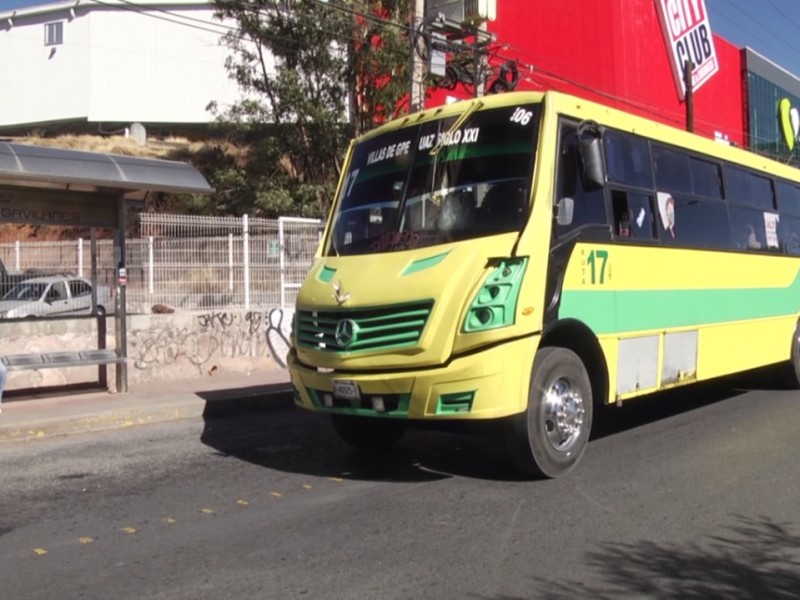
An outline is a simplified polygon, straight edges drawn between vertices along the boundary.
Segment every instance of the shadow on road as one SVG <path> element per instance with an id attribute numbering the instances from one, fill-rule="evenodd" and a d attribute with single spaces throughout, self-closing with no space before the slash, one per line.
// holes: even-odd
<path id="1" fill-rule="evenodd" d="M 482 423 L 463 423 L 445 430 L 427 423 L 408 431 L 394 450 L 384 453 L 356 451 L 339 439 L 332 428 L 327 415 L 312 413 L 290 406 L 288 402 L 275 403 L 273 410 L 264 410 L 263 396 L 259 399 L 256 393 L 251 407 L 240 412 L 215 414 L 213 410 L 207 411 L 201 441 L 224 457 L 232 457 L 279 471 L 316 476 L 382 481 L 407 482 L 427 481 L 450 477 L 463 477 L 511 482 L 527 480 L 512 465 L 507 456 L 502 438 L 502 422 Z M 760 387 L 759 374 L 750 374 L 681 388 L 630 401 L 621 407 L 609 407 L 596 416 L 592 440 L 620 434 L 631 429 L 720 403 Z M 593 451 L 591 441 L 587 452 Z"/>
<path id="2" fill-rule="evenodd" d="M 228 416 L 239 413 L 249 414 L 266 409 L 277 408 L 284 408 L 292 405 L 292 392 L 290 384 L 282 382 L 280 383 L 255 385 L 236 388 L 226 388 L 195 392 L 198 396 L 206 401 L 203 416 L 206 420 L 221 416 Z"/>
<path id="3" fill-rule="evenodd" d="M 774 598 L 797 598 L 800 587 L 800 535 L 787 524 L 778 523 L 765 516 L 754 518 L 735 515 L 733 524 L 720 534 L 689 545 L 670 544 L 645 541 L 638 543 L 608 543 L 586 557 L 587 566 L 597 575 L 593 580 L 603 582 L 596 584 L 581 582 L 535 580 L 535 597 L 550 600 L 562 600 L 578 598 L 615 599 L 624 597 L 674 599 L 727 598 L 751 599 Z"/>
<path id="4" fill-rule="evenodd" d="M 206 417 L 201 441 L 225 457 L 232 457 L 275 470 L 315 476 L 377 481 L 406 482 L 430 481 L 454 476 L 473 477 L 484 479 L 523 480 L 507 461 L 502 442 L 488 430 L 482 430 L 473 435 L 459 432 L 411 428 L 392 451 L 378 453 L 355 450 L 339 439 L 332 427 L 327 415 L 307 412 L 296 407 L 278 410 L 236 414 L 217 418 Z"/>
<path id="5" fill-rule="evenodd" d="M 651 423 L 667 419 L 731 399 L 758 388 L 758 382 L 754 375 L 739 376 L 690 385 L 628 400 L 621 406 L 605 406 L 596 411 L 591 439 L 599 439 Z"/>

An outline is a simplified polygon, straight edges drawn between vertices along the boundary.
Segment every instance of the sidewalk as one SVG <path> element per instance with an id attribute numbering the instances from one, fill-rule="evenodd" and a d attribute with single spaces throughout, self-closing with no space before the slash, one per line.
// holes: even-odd
<path id="1" fill-rule="evenodd" d="M 249 410 L 292 406 L 292 396 L 288 371 L 278 369 L 248 374 L 226 374 L 180 381 L 159 381 L 131 386 L 127 393 L 110 393 L 104 390 L 71 392 L 55 395 L 20 396 L 12 393 L 5 395 L 0 416 L 0 443 L 19 442 L 180 419 L 222 415 Z"/>

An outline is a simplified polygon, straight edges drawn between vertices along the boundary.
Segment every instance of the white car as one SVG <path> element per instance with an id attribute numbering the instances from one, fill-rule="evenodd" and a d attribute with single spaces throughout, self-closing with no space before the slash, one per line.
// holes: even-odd
<path id="1" fill-rule="evenodd" d="M 68 316 L 74 314 L 92 314 L 92 282 L 82 277 L 66 276 L 42 276 L 24 280 L 13 287 L 0 300 L 0 318 L 18 318 L 52 316 Z M 101 285 L 97 287 L 96 309 L 94 314 L 103 315 L 109 310 L 113 310 L 113 297 L 109 287 Z"/>

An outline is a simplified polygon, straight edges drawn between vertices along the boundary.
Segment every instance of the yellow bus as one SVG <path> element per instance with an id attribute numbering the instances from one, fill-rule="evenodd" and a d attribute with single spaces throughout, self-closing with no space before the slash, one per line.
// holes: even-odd
<path id="1" fill-rule="evenodd" d="M 640 395 L 772 364 L 778 365 L 788 385 L 800 384 L 800 345 L 797 326 L 800 307 L 800 175 L 796 170 L 759 155 L 562 93 L 513 92 L 435 108 L 393 121 L 353 141 L 318 253 L 297 298 L 289 366 L 297 406 L 331 414 L 334 428 L 348 443 L 375 449 L 394 444 L 413 421 L 502 420 L 511 459 L 527 474 L 554 478 L 571 470 L 585 451 L 594 415 L 602 404 L 617 405 Z"/>

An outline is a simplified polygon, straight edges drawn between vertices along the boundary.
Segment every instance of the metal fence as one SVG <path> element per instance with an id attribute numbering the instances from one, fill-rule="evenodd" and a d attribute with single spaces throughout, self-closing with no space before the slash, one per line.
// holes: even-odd
<path id="1" fill-rule="evenodd" d="M 293 306 L 298 288 L 311 263 L 321 236 L 323 224 L 319 220 L 284 217 L 277 219 L 260 219 L 141 213 L 138 237 L 126 240 L 128 313 L 149 313 L 156 304 L 179 310 L 239 308 L 251 309 Z M 91 277 L 91 239 L 79 239 L 59 242 L 20 241 L 0 244 L 0 257 L 10 272 L 57 272 Z M 97 283 L 116 286 L 117 271 L 112 239 L 100 239 L 95 242 Z"/>

